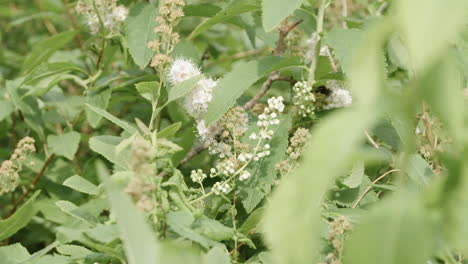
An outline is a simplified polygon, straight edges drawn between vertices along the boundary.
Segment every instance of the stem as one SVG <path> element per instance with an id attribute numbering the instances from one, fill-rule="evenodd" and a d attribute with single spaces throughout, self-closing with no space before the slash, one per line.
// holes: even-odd
<path id="1" fill-rule="evenodd" d="M 317 26 L 316 30 L 317 38 L 317 43 L 316 43 L 310 67 L 309 77 L 308 80 L 308 84 L 312 86 L 315 82 L 315 74 L 321 46 L 321 39 L 320 35 L 323 31 L 323 23 L 325 10 L 327 6 L 327 0 L 319 0 L 319 8 L 317 18 Z"/>
<path id="2" fill-rule="evenodd" d="M 106 45 L 106 39 L 104 38 L 102 38 L 102 41 L 100 53 L 99 53 L 96 65 L 96 70 L 99 71 L 101 61 L 102 61 L 103 56 Z"/>
<path id="3" fill-rule="evenodd" d="M 347 0 L 341 0 L 342 8 L 342 16 L 343 18 L 342 27 L 346 29 L 347 28 L 348 28 L 346 19 L 348 15 L 348 9 Z"/>

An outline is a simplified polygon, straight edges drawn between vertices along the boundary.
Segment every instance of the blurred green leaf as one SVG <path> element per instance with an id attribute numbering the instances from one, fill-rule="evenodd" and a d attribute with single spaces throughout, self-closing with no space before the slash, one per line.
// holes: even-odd
<path id="1" fill-rule="evenodd" d="M 26 74 L 30 72 L 38 66 L 45 61 L 56 51 L 62 48 L 72 40 L 77 32 L 71 31 L 66 31 L 68 32 L 63 32 L 50 37 L 44 40 L 40 41 L 33 46 L 32 50 L 25 59 L 22 68 L 21 73 Z"/>
<path id="2" fill-rule="evenodd" d="M 34 215 L 36 215 L 38 210 L 34 202 L 37 197 L 40 193 L 40 191 L 36 191 L 14 214 L 4 220 L 0 220 L 0 240 L 6 239 L 13 235 L 19 230 L 26 226 Z"/>
<path id="3" fill-rule="evenodd" d="M 129 197 L 120 190 L 115 183 L 109 179 L 109 174 L 106 167 L 102 162 L 98 161 L 96 164 L 96 168 L 99 176 L 104 185 L 106 191 L 111 205 L 111 210 L 116 216 L 118 225 L 121 232 L 121 238 L 124 244 L 125 251 L 129 264 L 155 264 L 160 263 L 160 255 L 159 251 L 160 247 L 156 240 L 156 236 L 155 235 L 147 224 L 143 216 L 132 203 Z"/>
<path id="4" fill-rule="evenodd" d="M 425 263 L 430 257 L 433 250 L 433 228 L 430 223 L 425 211 L 422 203 L 417 194 L 409 193 L 399 193 L 389 200 L 382 203 L 378 207 L 371 211 L 353 231 L 349 239 L 345 244 L 344 264 L 363 264 L 380 263 L 384 264 L 417 263 Z"/>

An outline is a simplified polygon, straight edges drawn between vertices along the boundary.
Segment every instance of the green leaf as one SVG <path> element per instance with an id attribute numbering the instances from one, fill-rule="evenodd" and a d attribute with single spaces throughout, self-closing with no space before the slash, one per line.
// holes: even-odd
<path id="1" fill-rule="evenodd" d="M 58 62 L 54 63 L 44 63 L 39 66 L 26 75 L 24 82 L 26 84 L 30 84 L 42 79 L 62 73 L 73 71 L 78 71 L 83 73 L 87 73 L 83 69 L 71 63 L 65 62 Z"/>
<path id="2" fill-rule="evenodd" d="M 435 175 L 427 161 L 420 156 L 422 155 L 416 154 L 412 155 L 411 155 L 409 163 L 408 172 L 407 170 L 408 175 L 415 183 L 423 185 L 428 184 L 431 182 Z"/>
<path id="3" fill-rule="evenodd" d="M 86 104 L 87 107 L 96 113 L 112 122 L 123 129 L 130 134 L 134 134 L 137 133 L 137 130 L 125 121 L 122 120 L 116 117 L 105 110 L 94 106 L 89 104 Z"/>
<path id="4" fill-rule="evenodd" d="M 348 74 L 352 71 L 353 63 L 355 58 L 353 56 L 355 55 L 354 51 L 358 46 L 361 42 L 361 38 L 363 37 L 363 31 L 355 29 L 333 29 L 326 34 L 323 41 L 326 45 L 330 46 L 333 50 L 334 57 L 340 62 L 340 65 L 344 73 Z"/>
<path id="5" fill-rule="evenodd" d="M 429 259 L 433 252 L 433 229 L 425 212 L 423 207 L 423 203 L 416 194 L 404 193 L 399 193 L 396 197 L 392 197 L 391 200 L 385 201 L 368 214 L 362 221 L 353 231 L 349 239 L 345 244 L 344 263 L 351 264 L 375 263 L 386 264 L 415 263 L 424 263 Z"/>
<path id="6" fill-rule="evenodd" d="M 0 99 L 0 121 L 1 121 L 7 117 L 14 111 L 14 107 L 13 104 L 7 101 L 3 100 Z"/>
<path id="7" fill-rule="evenodd" d="M 89 212 L 82 208 L 77 206 L 73 203 L 68 201 L 61 200 L 56 202 L 56 205 L 65 213 L 90 225 L 91 226 L 95 226 L 97 222 L 97 219 Z"/>
<path id="8" fill-rule="evenodd" d="M 140 95 L 144 98 L 150 102 L 155 102 L 159 96 L 158 91 L 159 81 L 153 81 L 151 82 L 142 82 L 135 84 L 135 86 Z"/>
<path id="9" fill-rule="evenodd" d="M 225 112 L 235 104 L 237 99 L 251 86 L 261 78 L 270 72 L 290 67 L 299 66 L 300 64 L 296 58 L 290 58 L 284 59 L 280 57 L 275 57 L 273 56 L 264 58 L 259 61 L 241 62 L 235 65 L 232 71 L 226 75 L 219 82 L 213 93 L 213 97 L 212 101 L 209 105 L 207 114 L 205 118 L 205 121 L 209 126 L 223 116 Z"/>
<path id="10" fill-rule="evenodd" d="M 30 254 L 27 249 L 22 246 L 21 244 L 17 243 L 11 245 L 0 247 L 0 258 L 4 263 L 13 264 L 18 264 L 23 262 L 27 260 L 30 256 Z"/>
<path id="11" fill-rule="evenodd" d="M 160 247 L 155 238 L 156 236 L 146 222 L 145 219 L 141 213 L 133 204 L 129 197 L 113 182 L 109 179 L 109 175 L 107 169 L 103 163 L 99 161 L 96 164 L 96 168 L 99 176 L 105 187 L 111 207 L 112 212 L 116 215 L 117 222 L 121 233 L 121 238 L 123 242 L 126 255 L 129 264 L 155 264 L 160 263 Z"/>
<path id="12" fill-rule="evenodd" d="M 184 12 L 185 16 L 204 17 L 212 17 L 216 15 L 220 10 L 223 10 L 219 7 L 211 4 L 205 3 L 201 3 L 203 4 L 191 4 L 184 6 Z"/>
<path id="13" fill-rule="evenodd" d="M 220 11 L 214 16 L 206 20 L 196 27 L 189 36 L 188 39 L 192 39 L 208 29 L 212 26 L 219 23 L 239 15 L 243 13 L 255 11 L 260 10 L 259 0 L 242 0 L 240 1 L 235 1 Z"/>
<path id="14" fill-rule="evenodd" d="M 252 177 L 242 186 L 240 194 L 242 198 L 242 203 L 247 213 L 252 212 L 255 208 L 270 191 L 276 177 L 276 172 L 275 165 L 285 158 L 288 145 L 288 132 L 291 125 L 291 120 L 289 116 L 286 115 L 280 118 L 280 123 L 277 127 L 273 128 L 274 134 L 269 144 L 274 151 L 268 156 L 264 158 L 253 168 L 251 173 Z"/>
<path id="15" fill-rule="evenodd" d="M 129 157 L 129 153 L 124 150 L 119 153 L 116 150 L 117 147 L 123 139 L 119 137 L 111 136 L 95 136 L 90 139 L 89 144 L 91 149 L 105 157 L 108 160 L 123 169 L 127 169 L 129 167 L 128 162 Z"/>
<path id="16" fill-rule="evenodd" d="M 81 136 L 81 134 L 74 131 L 73 131 L 59 135 L 50 135 L 46 138 L 51 151 L 57 155 L 65 157 L 72 161 L 78 149 Z"/>
<path id="17" fill-rule="evenodd" d="M 130 10 L 130 12 L 125 24 L 126 38 L 130 54 L 137 65 L 142 69 L 147 66 L 155 52 L 147 46 L 149 42 L 156 39 L 158 35 L 153 31 L 157 26 L 156 18 L 158 14 L 158 10 L 155 5 L 141 2 L 133 6 Z"/>
<path id="18" fill-rule="evenodd" d="M 172 124 L 162 130 L 157 133 L 157 137 L 160 138 L 167 138 L 169 139 L 175 136 L 175 135 L 179 130 L 180 129 L 182 124 L 181 122 L 177 122 L 177 123 Z"/>
<path id="19" fill-rule="evenodd" d="M 282 23 L 282 21 L 290 15 L 297 9 L 301 6 L 304 0 L 290 0 L 286 1 L 282 0 L 262 0 L 263 5 L 262 6 L 263 27 L 267 32 L 272 30 Z"/>
<path id="20" fill-rule="evenodd" d="M 251 235 L 251 233 L 258 232 L 262 231 L 260 230 L 259 229 L 261 220 L 266 209 L 262 207 L 257 209 L 250 213 L 248 217 L 239 229 L 240 230 L 238 231 L 247 236 Z"/>
<path id="21" fill-rule="evenodd" d="M 205 257 L 204 264 L 230 264 L 231 262 L 230 258 L 227 253 L 226 250 L 220 247 L 213 247 L 211 250 L 206 253 Z"/>
<path id="22" fill-rule="evenodd" d="M 8 238 L 27 225 L 31 219 L 37 212 L 37 208 L 34 203 L 34 201 L 37 197 L 41 191 L 36 191 L 29 200 L 22 205 L 13 215 L 4 220 L 0 220 L 0 240 L 4 240 L 4 239 Z"/>
<path id="23" fill-rule="evenodd" d="M 112 93 L 112 89 L 105 89 L 99 91 L 93 92 L 89 92 L 87 95 L 86 100 L 87 104 L 88 104 L 100 109 L 105 109 L 107 108 L 111 98 Z M 88 108 L 85 109 L 87 119 L 90 124 L 92 128 L 97 128 L 102 118 L 103 117 L 99 114 Z"/>
<path id="24" fill-rule="evenodd" d="M 24 74 L 31 72 L 35 68 L 45 61 L 56 51 L 62 48 L 72 40 L 77 32 L 71 31 L 66 31 L 68 32 L 63 32 L 52 36 L 44 40 L 39 41 L 38 43 L 34 44 L 32 50 L 25 59 L 22 68 L 21 72 Z"/>
<path id="25" fill-rule="evenodd" d="M 193 224 L 194 220 L 193 216 L 187 212 L 180 211 L 178 212 L 170 212 L 167 216 L 167 223 L 170 228 L 175 232 L 181 236 L 185 238 L 193 241 L 199 244 L 206 249 L 215 246 L 219 246 L 220 244 L 200 234 L 191 228 L 192 223 Z"/>
<path id="26" fill-rule="evenodd" d="M 84 178 L 78 175 L 75 175 L 65 180 L 63 184 L 64 185 L 80 192 L 89 194 L 94 195 L 98 194 L 99 189 L 98 188 L 98 187 Z"/>
<path id="27" fill-rule="evenodd" d="M 364 163 L 362 162 L 357 162 L 353 167 L 351 174 L 343 180 L 343 184 L 344 184 L 350 188 L 356 188 L 360 186 L 363 180 L 364 176 L 364 168 L 365 170 Z"/>

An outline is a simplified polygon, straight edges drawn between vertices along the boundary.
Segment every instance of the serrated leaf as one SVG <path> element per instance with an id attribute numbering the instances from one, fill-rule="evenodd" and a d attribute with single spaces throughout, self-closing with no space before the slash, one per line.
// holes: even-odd
<path id="1" fill-rule="evenodd" d="M 297 9 L 301 6 L 304 0 L 290 0 L 286 1 L 282 0 L 262 0 L 262 8 L 263 26 L 266 32 L 273 30 L 282 23 L 282 21 L 290 15 Z"/>
<path id="2" fill-rule="evenodd" d="M 107 119 L 120 127 L 130 134 L 134 134 L 137 133 L 137 130 L 125 121 L 122 120 L 116 117 L 105 110 L 94 106 L 89 104 L 86 104 L 87 107 L 96 113 Z"/>
<path id="3" fill-rule="evenodd" d="M 270 191 L 274 181 L 276 178 L 276 172 L 275 165 L 285 158 L 288 144 L 288 132 L 291 125 L 291 118 L 286 115 L 280 118 L 280 123 L 277 127 L 273 128 L 274 134 L 269 143 L 273 152 L 268 156 L 259 161 L 252 169 L 251 173 L 252 177 L 245 184 L 242 184 L 240 195 L 243 198 L 242 203 L 247 213 L 252 212 L 255 208 Z"/>
<path id="4" fill-rule="evenodd" d="M 129 153 L 126 153 L 124 150 L 119 153 L 117 151 L 117 146 L 121 143 L 123 139 L 119 137 L 111 136 L 95 136 L 90 139 L 89 144 L 90 148 L 94 151 L 102 155 L 108 160 L 123 169 L 127 169 L 128 165 Z"/>
<path id="5" fill-rule="evenodd" d="M 72 31 L 66 31 L 68 32 L 63 32 L 52 36 L 44 40 L 39 41 L 38 43 L 34 44 L 32 50 L 25 59 L 22 68 L 21 72 L 24 74 L 28 73 L 45 61 L 56 51 L 62 48 L 74 38 L 76 32 Z"/>
<path id="6" fill-rule="evenodd" d="M 160 247 L 155 238 L 156 236 L 146 222 L 145 219 L 141 213 L 133 204 L 129 197 L 113 182 L 109 179 L 109 175 L 105 166 L 102 162 L 96 162 L 96 168 L 99 176 L 105 187 L 111 207 L 112 212 L 116 215 L 117 222 L 121 233 L 121 238 L 123 242 L 126 255 L 129 264 L 151 264 L 160 263 Z"/>
<path id="7" fill-rule="evenodd" d="M 37 209 L 34 202 L 38 195 L 39 195 L 40 191 L 36 191 L 29 200 L 22 205 L 13 215 L 4 220 L 0 220 L 0 240 L 3 240 L 11 236 L 21 229 L 27 225 L 33 216 L 37 213 Z"/>
<path id="8" fill-rule="evenodd" d="M 239 15 L 243 13 L 255 11 L 260 10 L 260 5 L 259 0 L 243 0 L 239 1 L 235 1 L 231 4 L 226 7 L 222 10 L 218 12 L 215 16 L 208 19 L 203 22 L 195 28 L 189 36 L 188 39 L 192 39 L 208 29 L 212 26 L 219 23 Z"/>
<path id="9" fill-rule="evenodd" d="M 98 187 L 84 178 L 78 175 L 74 175 L 63 182 L 63 186 L 64 185 L 80 192 L 90 194 L 95 196 L 98 192 Z"/>
<path id="10" fill-rule="evenodd" d="M 209 105 L 207 114 L 204 121 L 209 125 L 213 123 L 223 116 L 225 112 L 234 105 L 236 101 L 247 89 L 261 78 L 270 72 L 290 67 L 299 66 L 300 64 L 296 58 L 290 58 L 284 59 L 280 57 L 271 56 L 273 57 L 266 57 L 258 61 L 242 62 L 239 63 L 234 66 L 232 71 L 226 75 L 219 82 L 213 93 L 213 99 Z"/>
<path id="11" fill-rule="evenodd" d="M 137 65 L 142 69 L 147 66 L 155 52 L 147 46 L 149 42 L 156 39 L 158 35 L 153 31 L 157 26 L 156 18 L 158 14 L 158 10 L 155 5 L 143 2 L 139 2 L 130 9 L 130 12 L 125 24 L 126 38 L 130 54 Z"/>
<path id="12" fill-rule="evenodd" d="M 342 69 L 345 74 L 349 74 L 352 70 L 354 57 L 354 51 L 357 46 L 360 42 L 363 35 L 362 30 L 352 29 L 333 29 L 325 35 L 324 39 L 324 43 L 333 49 L 333 53 L 335 57 L 339 62 Z"/>
<path id="13" fill-rule="evenodd" d="M 81 134 L 74 131 L 73 131 L 59 135 L 49 135 L 47 138 L 47 142 L 52 152 L 57 155 L 65 157 L 72 161 L 78 149 L 81 136 Z"/>

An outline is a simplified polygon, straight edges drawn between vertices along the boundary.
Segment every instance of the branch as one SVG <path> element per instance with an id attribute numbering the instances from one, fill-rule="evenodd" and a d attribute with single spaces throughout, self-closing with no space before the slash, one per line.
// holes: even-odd
<path id="1" fill-rule="evenodd" d="M 248 110 L 252 108 L 266 93 L 275 81 L 279 81 L 279 80 L 291 82 L 289 83 L 293 84 L 296 82 L 290 77 L 283 77 L 278 74 L 280 73 L 276 71 L 271 73 L 270 74 L 268 78 L 263 84 L 259 92 L 250 100 L 246 103 L 243 107 L 244 110 Z"/>
<path id="2" fill-rule="evenodd" d="M 372 182 L 361 195 L 353 206 L 352 209 L 356 208 L 364 197 L 376 183 L 388 175 L 394 172 L 400 172 L 400 170 L 398 169 L 394 169 L 385 173 Z"/>
<path id="3" fill-rule="evenodd" d="M 10 217 L 16 211 L 19 206 L 24 200 L 27 196 L 34 188 L 37 183 L 43 175 L 45 172 L 48 166 L 54 157 L 56 155 L 52 154 L 47 158 L 38 174 L 37 174 L 31 183 L 30 186 L 23 194 L 19 199 L 11 210 L 6 218 Z"/>

